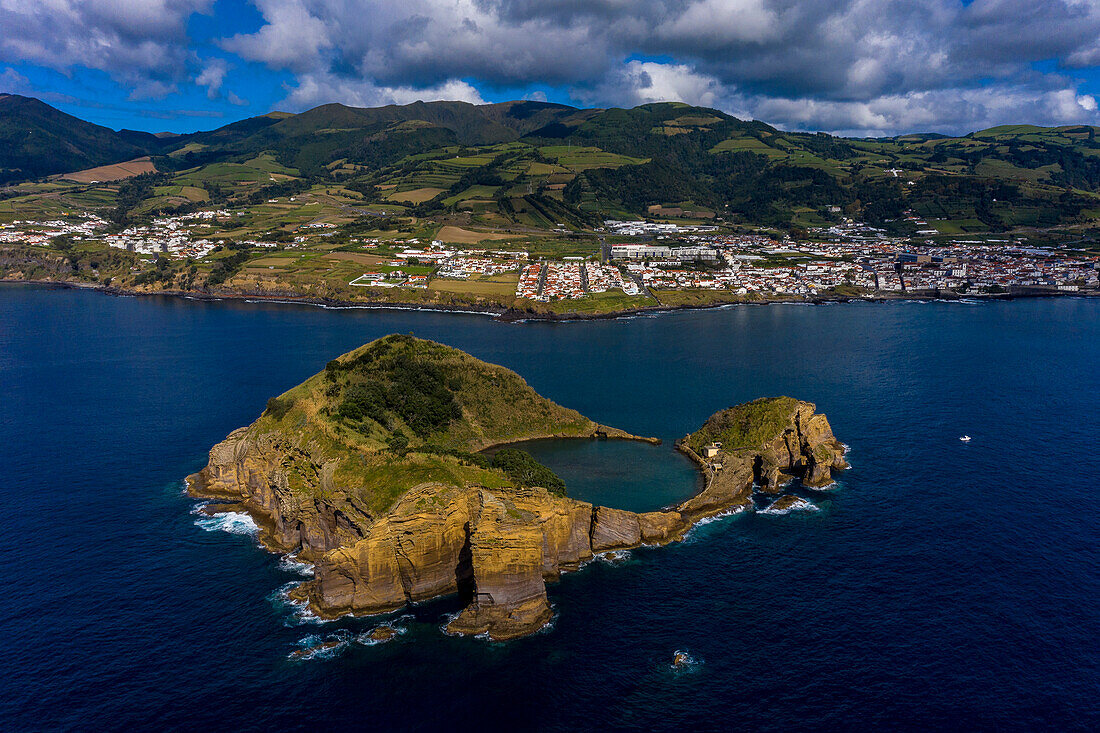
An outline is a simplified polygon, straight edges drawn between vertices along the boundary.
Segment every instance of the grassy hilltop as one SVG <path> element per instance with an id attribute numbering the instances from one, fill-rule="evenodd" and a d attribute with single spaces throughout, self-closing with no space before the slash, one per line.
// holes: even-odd
<path id="1" fill-rule="evenodd" d="M 289 490 L 299 495 L 325 499 L 336 487 L 373 513 L 381 513 L 410 488 L 429 481 L 457 487 L 473 484 L 489 487 L 536 485 L 561 491 L 565 489 L 557 477 L 517 450 L 502 451 L 492 459 L 475 453 L 488 446 L 538 436 L 588 436 L 598 427 L 580 414 L 540 396 L 512 371 L 484 362 L 455 349 L 411 336 L 391 335 L 363 346 L 331 361 L 325 370 L 268 403 L 266 411 L 247 429 L 254 440 L 294 444 L 284 461 Z"/>
<path id="2" fill-rule="evenodd" d="M 701 428 L 687 436 L 685 444 L 697 454 L 702 454 L 703 446 L 716 442 L 720 443 L 725 451 L 731 452 L 744 448 L 757 449 L 783 432 L 800 403 L 796 399 L 784 396 L 775 398 L 761 398 L 720 411 L 711 416 Z"/>

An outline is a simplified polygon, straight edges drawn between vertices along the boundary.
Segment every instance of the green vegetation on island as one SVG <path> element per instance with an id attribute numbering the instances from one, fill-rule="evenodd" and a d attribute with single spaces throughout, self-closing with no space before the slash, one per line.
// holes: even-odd
<path id="1" fill-rule="evenodd" d="M 726 512 L 752 510 L 756 493 L 776 494 L 795 475 L 811 486 L 825 485 L 847 463 L 826 419 L 812 404 L 786 398 L 758 401 L 718 413 L 704 429 L 735 443 L 760 443 L 747 450 L 720 449 L 699 462 L 705 485 L 696 495 L 673 507 L 640 514 L 565 497 L 561 480 L 523 451 L 502 446 L 491 459 L 472 453 L 484 447 L 549 435 L 637 438 L 596 424 L 537 395 L 516 374 L 439 344 L 406 336 L 388 336 L 335 359 L 320 373 L 272 401 L 255 424 L 235 431 L 211 450 L 207 466 L 187 479 L 191 495 L 217 501 L 203 508 L 206 512 L 245 511 L 257 520 L 266 546 L 315 563 L 313 577 L 289 592 L 322 618 L 389 613 L 411 603 L 456 593 L 465 607 L 446 627 L 447 632 L 505 640 L 536 632 L 553 617 L 544 584 L 601 553 L 677 542 L 697 521 Z M 797 506 L 781 496 L 776 511 Z"/>
<path id="2" fill-rule="evenodd" d="M 391 335 L 332 360 L 323 371 L 282 395 L 270 399 L 263 414 L 248 430 L 257 441 L 292 441 L 307 458 L 295 459 L 299 452 L 291 451 L 285 465 L 290 489 L 310 495 L 324 495 L 330 483 L 353 488 L 353 498 L 372 512 L 385 511 L 404 491 L 423 483 L 539 486 L 564 494 L 564 483 L 551 471 L 520 450 L 500 450 L 493 459 L 478 452 L 491 445 L 544 436 L 589 437 L 598 427 L 579 414 L 541 397 L 513 372 L 478 360 L 452 348 L 410 336 Z"/>
<path id="3" fill-rule="evenodd" d="M 688 436 L 684 443 L 700 456 L 705 445 L 719 443 L 725 451 L 735 451 L 744 448 L 757 449 L 782 431 L 799 405 L 799 401 L 786 396 L 774 398 L 761 398 L 720 411 L 711 416 L 702 427 Z"/>

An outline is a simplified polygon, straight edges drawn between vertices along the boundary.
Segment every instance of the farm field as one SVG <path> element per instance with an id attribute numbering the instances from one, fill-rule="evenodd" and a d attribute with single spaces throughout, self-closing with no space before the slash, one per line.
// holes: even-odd
<path id="1" fill-rule="evenodd" d="M 458 293 L 505 298 L 514 297 L 519 278 L 518 274 L 483 279 L 453 280 L 434 278 L 429 284 L 430 291 Z"/>
<path id="2" fill-rule="evenodd" d="M 390 193 L 385 198 L 390 201 L 402 202 L 414 204 L 418 204 L 427 201 L 444 192 L 446 189 L 431 187 L 420 188 L 397 192 Z"/>
<path id="3" fill-rule="evenodd" d="M 436 233 L 436 238 L 446 243 L 463 244 L 475 244 L 487 241 L 496 241 L 522 238 L 523 235 L 479 232 L 465 229 L 454 225 L 445 225 Z"/>
<path id="4" fill-rule="evenodd" d="M 155 172 L 156 168 L 151 159 L 147 156 L 129 161 L 112 165 L 98 167 L 69 173 L 59 177 L 79 183 L 90 183 L 94 181 L 103 182 L 122 180 L 139 174 Z"/>

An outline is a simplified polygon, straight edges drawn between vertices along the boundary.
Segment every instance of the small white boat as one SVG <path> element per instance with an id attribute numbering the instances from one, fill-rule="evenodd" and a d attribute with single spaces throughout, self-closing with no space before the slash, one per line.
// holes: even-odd
<path id="1" fill-rule="evenodd" d="M 968 435 L 964 435 L 959 438 L 960 441 L 965 442 L 969 442 L 972 438 Z"/>

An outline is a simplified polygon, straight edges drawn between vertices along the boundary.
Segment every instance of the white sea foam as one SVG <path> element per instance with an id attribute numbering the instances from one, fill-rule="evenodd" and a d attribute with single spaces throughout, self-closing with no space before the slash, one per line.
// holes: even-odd
<path id="1" fill-rule="evenodd" d="M 307 602 L 294 599 L 289 595 L 292 590 L 300 585 L 300 581 L 292 581 L 281 586 L 268 596 L 268 599 L 277 610 L 288 612 L 283 622 L 284 626 L 291 627 L 310 625 L 319 625 L 330 623 L 330 620 L 324 619 L 318 616 L 311 611 Z"/>
<path id="2" fill-rule="evenodd" d="M 386 624 L 381 624 L 370 631 L 357 634 L 354 638 L 356 642 L 364 646 L 374 646 L 383 644 L 393 640 L 407 632 L 407 628 L 393 625 L 388 623 Z M 376 630 L 383 628 L 391 630 L 394 635 L 388 638 L 378 639 L 372 638 L 371 634 Z"/>
<path id="3" fill-rule="evenodd" d="M 696 533 L 699 528 L 751 511 L 751 507 L 744 505 L 739 505 L 710 516 L 697 520 L 685 534 L 683 541 L 686 544 L 690 544 L 696 540 Z"/>
<path id="4" fill-rule="evenodd" d="M 315 659 L 329 659 L 337 656 L 345 650 L 354 639 L 353 635 L 349 631 L 342 629 L 324 636 L 314 634 L 308 635 L 298 642 L 298 648 L 289 654 L 288 658 L 294 661 L 307 661 Z"/>
<path id="5" fill-rule="evenodd" d="M 702 664 L 702 660 L 695 657 L 685 650 L 676 650 L 673 655 L 673 662 L 669 665 L 671 670 L 678 673 L 682 673 L 690 671 Z"/>
<path id="6" fill-rule="evenodd" d="M 552 616 L 542 627 L 535 632 L 537 634 L 548 634 L 553 632 L 557 621 L 560 615 L 557 611 L 556 607 L 551 604 Z"/>
<path id="7" fill-rule="evenodd" d="M 200 515 L 195 521 L 195 525 L 207 531 L 225 531 L 233 534 L 256 535 L 260 529 L 251 516 L 243 512 L 234 512 L 230 511 L 213 515 Z"/>
<path id="8" fill-rule="evenodd" d="M 292 554 L 288 554 L 281 557 L 278 564 L 280 569 L 289 572 L 295 573 L 306 576 L 312 576 L 314 571 L 314 565 L 304 561 L 298 560 L 296 556 Z"/>
<path id="9" fill-rule="evenodd" d="M 785 515 L 793 512 L 800 511 L 814 512 L 819 511 L 818 507 L 812 503 L 803 499 L 799 498 L 788 507 L 782 509 L 774 508 L 775 502 L 770 506 L 758 513 L 765 515 Z"/>
<path id="10" fill-rule="evenodd" d="M 613 550 L 595 554 L 593 558 L 610 565 L 618 565 L 623 564 L 632 559 L 632 553 L 628 550 Z"/>
<path id="11" fill-rule="evenodd" d="M 444 614 L 441 616 L 442 622 L 440 629 L 446 636 L 459 636 L 461 635 L 449 631 L 448 627 L 450 623 L 457 619 L 461 612 L 455 612 L 453 613 Z"/>

